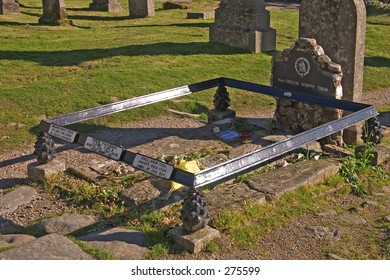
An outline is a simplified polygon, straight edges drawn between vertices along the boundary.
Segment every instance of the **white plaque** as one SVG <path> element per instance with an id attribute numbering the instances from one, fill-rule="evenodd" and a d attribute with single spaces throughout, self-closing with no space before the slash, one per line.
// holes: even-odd
<path id="1" fill-rule="evenodd" d="M 93 138 L 88 136 L 83 147 L 89 150 L 93 151 L 110 158 L 115 160 L 119 160 L 122 154 L 123 150 L 122 148 L 103 141 Z"/>
<path id="2" fill-rule="evenodd" d="M 77 132 L 73 131 L 57 125 L 53 124 L 51 124 L 48 133 L 50 135 L 59 138 L 68 142 L 69 142 L 73 143 L 77 135 Z"/>
<path id="3" fill-rule="evenodd" d="M 144 171 L 150 174 L 152 174 L 156 176 L 161 178 L 170 179 L 172 174 L 173 170 L 174 167 L 170 165 L 142 155 L 137 154 L 133 162 L 132 166 L 136 168 Z"/>

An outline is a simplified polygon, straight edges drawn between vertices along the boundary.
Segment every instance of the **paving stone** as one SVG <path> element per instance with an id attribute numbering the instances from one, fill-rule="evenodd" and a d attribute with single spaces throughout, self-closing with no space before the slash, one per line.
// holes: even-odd
<path id="1" fill-rule="evenodd" d="M 313 233 L 317 240 L 318 238 L 319 240 L 326 239 L 340 239 L 341 235 L 341 231 L 340 230 L 336 228 L 332 228 L 320 226 L 309 226 L 305 228 Z"/>
<path id="2" fill-rule="evenodd" d="M 194 233 L 188 234 L 182 232 L 182 227 L 177 227 L 169 231 L 168 233 L 176 243 L 180 245 L 186 250 L 192 253 L 198 253 L 206 247 L 207 243 L 211 241 L 220 236 L 220 232 L 217 230 L 208 226 L 207 226 Z"/>
<path id="3" fill-rule="evenodd" d="M 47 177 L 61 172 L 64 172 L 66 169 L 65 163 L 63 161 L 56 159 L 54 159 L 54 160 L 48 163 L 44 164 L 40 164 L 37 162 L 30 163 L 27 167 L 28 175 L 29 178 L 37 180 L 42 180 Z"/>
<path id="4" fill-rule="evenodd" d="M 254 176 L 244 182 L 250 187 L 250 188 L 270 195 L 277 198 L 283 195 L 285 192 L 294 190 L 301 186 L 310 185 L 314 185 L 321 182 L 328 177 L 335 175 L 338 172 L 339 168 L 338 164 L 334 161 L 329 159 L 322 159 L 315 161 L 309 160 L 296 163 L 283 168 L 279 168 L 260 175 Z"/>
<path id="5" fill-rule="evenodd" d="M 335 210 L 329 209 L 331 210 L 327 210 L 322 212 L 317 213 L 318 216 L 326 217 L 333 216 L 337 215 L 337 212 Z"/>
<path id="6" fill-rule="evenodd" d="M 137 245 L 141 247 L 146 247 L 146 238 L 145 233 L 139 231 L 118 227 L 112 228 L 107 228 L 97 232 L 93 232 L 83 236 L 77 238 L 83 241 L 101 241 L 105 242 L 116 241 L 124 242 L 129 244 L 133 244 Z"/>
<path id="7" fill-rule="evenodd" d="M 37 227 L 46 233 L 68 234 L 85 227 L 90 225 L 96 222 L 94 218 L 87 215 L 66 213 L 60 216 L 38 222 Z"/>
<path id="8" fill-rule="evenodd" d="M 76 245 L 67 238 L 61 235 L 55 234 L 49 234 L 20 246 L 6 251 L 0 254 L 0 260 L 91 260 L 94 258 L 83 251 Z"/>
<path id="9" fill-rule="evenodd" d="M 149 251 L 147 248 L 143 247 L 133 244 L 129 244 L 124 242 L 118 241 L 89 241 L 88 245 L 110 253 L 118 259 L 123 260 L 139 260 L 144 259 L 145 254 Z"/>
<path id="10" fill-rule="evenodd" d="M 345 222 L 349 224 L 357 224 L 355 225 L 361 224 L 365 224 L 366 222 L 367 221 L 363 218 L 357 215 L 351 214 L 345 214 L 341 216 L 340 215 L 340 219 Z"/>
<path id="11" fill-rule="evenodd" d="M 245 144 L 243 144 L 238 146 L 231 149 L 229 153 L 229 159 L 235 158 L 249 153 L 257 150 L 261 148 L 261 146 L 255 144 L 249 143 Z"/>
<path id="12" fill-rule="evenodd" d="M 257 191 L 251 189 L 242 183 L 227 187 L 221 186 L 213 189 L 205 194 L 206 201 L 208 205 L 208 211 L 211 218 L 214 218 L 218 216 L 218 214 L 226 210 L 242 209 L 248 202 L 255 203 L 266 203 L 265 195 Z"/>
<path id="13" fill-rule="evenodd" d="M 0 235 L 0 249 L 1 247 L 12 246 L 19 246 L 23 244 L 27 243 L 36 239 L 34 236 L 23 234 L 7 234 L 5 235 Z"/>
<path id="14" fill-rule="evenodd" d="M 156 199 L 160 196 L 162 191 L 161 188 L 154 186 L 150 180 L 145 180 L 138 183 L 133 186 L 122 191 L 120 195 L 124 201 L 127 208 L 132 209 L 148 201 Z"/>
<path id="15" fill-rule="evenodd" d="M 30 202 L 33 198 L 37 196 L 37 193 L 35 189 L 31 187 L 27 186 L 22 186 L 13 190 L 1 197 L 0 198 L 0 213 L 6 214 L 7 213 L 11 213 L 15 211 L 19 206 Z"/>
<path id="16" fill-rule="evenodd" d="M 215 11 L 205 11 L 201 12 L 188 12 L 187 15 L 187 19 L 203 19 L 205 20 L 210 19 L 214 19 L 215 17 Z"/>
<path id="17" fill-rule="evenodd" d="M 372 155 L 373 155 L 370 159 L 371 163 L 374 165 L 379 165 L 388 159 L 390 154 L 390 147 L 386 145 L 382 144 L 378 144 L 373 148 Z M 357 146 L 355 150 L 356 157 L 359 157 L 361 153 L 363 153 L 366 147 L 367 146 L 361 145 L 359 146 Z"/>

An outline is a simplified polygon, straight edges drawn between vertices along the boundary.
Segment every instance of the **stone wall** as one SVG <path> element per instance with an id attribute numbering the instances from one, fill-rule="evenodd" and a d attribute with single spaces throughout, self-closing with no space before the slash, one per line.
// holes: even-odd
<path id="1" fill-rule="evenodd" d="M 317 45 L 316 40 L 305 38 L 301 38 L 289 48 L 274 56 L 272 60 L 272 68 L 271 85 L 291 91 L 303 92 L 318 96 L 341 99 L 343 94 L 341 82 L 343 76 L 340 65 L 332 62 L 330 58 L 325 54 L 321 46 Z M 283 131 L 289 130 L 298 133 L 305 131 L 342 117 L 342 111 L 338 109 L 318 106 L 300 102 L 286 98 L 282 98 L 277 100 L 277 106 L 273 121 L 273 129 Z M 342 134 L 341 132 L 321 140 L 324 144 L 342 144 Z"/>

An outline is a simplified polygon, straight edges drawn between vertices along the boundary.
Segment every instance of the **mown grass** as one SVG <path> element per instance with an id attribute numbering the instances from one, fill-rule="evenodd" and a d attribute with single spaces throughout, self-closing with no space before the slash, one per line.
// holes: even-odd
<path id="1" fill-rule="evenodd" d="M 7 15 L 0 15 L 0 152 L 32 145 L 35 139 L 34 128 L 41 119 L 55 116 L 154 92 L 221 76 L 225 76 L 269 85 L 270 69 L 270 61 L 272 53 L 252 54 L 246 51 L 208 42 L 208 29 L 212 20 L 187 20 L 185 10 L 161 10 L 162 2 L 156 2 L 156 16 L 142 19 L 129 19 L 127 3 L 122 3 L 123 12 L 116 14 L 87 11 L 88 2 L 78 0 L 70 0 L 66 2 L 68 16 L 73 22 L 74 26 L 44 26 L 37 23 L 42 12 L 41 1 L 33 0 L 21 0 L 21 14 L 15 16 Z M 389 53 L 388 26 L 368 24 L 367 33 L 367 65 L 365 69 L 365 90 L 371 90 L 390 86 L 390 81 L 384 77 L 389 64 Z M 279 51 L 290 46 L 297 38 L 298 12 L 272 9 L 271 14 L 271 26 L 277 29 L 277 47 Z M 172 103 L 166 102 L 87 122 L 94 125 L 117 126 L 123 123 L 162 115 Z M 232 90 L 232 106 L 241 114 L 273 107 L 275 103 L 272 98 Z M 187 110 L 198 112 L 199 107 L 203 110 L 211 107 L 213 91 L 208 90 L 185 98 L 190 102 Z M 195 3 L 192 9 L 197 10 L 199 3 Z"/>

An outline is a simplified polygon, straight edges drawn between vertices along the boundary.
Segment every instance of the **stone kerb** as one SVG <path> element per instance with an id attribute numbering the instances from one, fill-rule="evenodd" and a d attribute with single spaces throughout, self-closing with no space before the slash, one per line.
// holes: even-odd
<path id="1" fill-rule="evenodd" d="M 364 56 L 365 42 L 366 18 L 366 8 L 363 0 L 302 0 L 301 4 L 299 20 L 299 37 L 315 38 L 318 44 L 322 46 L 326 54 L 330 57 L 332 61 L 341 65 L 344 76 L 342 81 L 343 91 L 344 92 L 343 99 L 349 101 L 360 102 L 362 97 Z M 344 131 L 344 141 L 350 144 L 357 141 L 359 134 L 356 128 Z"/>
<path id="2" fill-rule="evenodd" d="M 272 68 L 271 85 L 285 89 L 288 91 L 305 92 L 315 95 L 338 99 L 342 99 L 343 90 L 341 85 L 342 75 L 341 66 L 333 62 L 324 52 L 321 46 L 317 45 L 316 40 L 307 38 L 301 38 L 288 49 L 275 55 L 272 59 Z M 280 131 L 291 130 L 298 133 L 308 130 L 328 122 L 342 117 L 342 111 L 338 109 L 328 108 L 287 99 L 283 98 L 277 100 L 277 106 L 273 121 L 273 128 Z M 342 131 L 323 140 L 324 144 L 336 144 L 341 145 L 342 141 Z"/>
<path id="3" fill-rule="evenodd" d="M 266 10 L 264 1 L 246 0 L 223 0 L 215 12 L 215 24 L 212 25 L 209 30 L 210 42 L 219 43 L 235 47 L 249 50 L 255 53 L 270 51 L 276 49 L 276 33 L 275 29 L 270 28 L 270 18 L 269 11 Z"/>
<path id="4" fill-rule="evenodd" d="M 122 11 L 122 7 L 120 3 L 116 0 L 93 0 L 93 2 L 89 4 L 89 9 L 96 11 L 101 11 L 114 12 L 120 12 Z"/>
<path id="5" fill-rule="evenodd" d="M 18 14 L 19 12 L 19 4 L 14 0 L 0 0 L 0 15 L 3 14 Z"/>
<path id="6" fill-rule="evenodd" d="M 155 14 L 154 0 L 128 0 L 129 7 L 130 13 L 130 17 L 135 18 L 142 18 L 150 16 L 154 16 Z"/>

